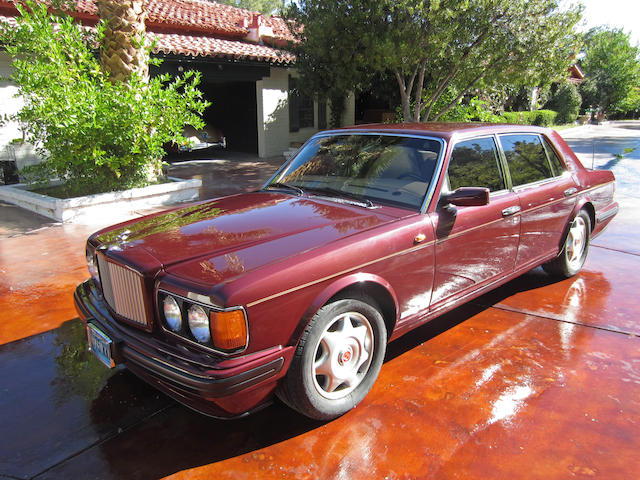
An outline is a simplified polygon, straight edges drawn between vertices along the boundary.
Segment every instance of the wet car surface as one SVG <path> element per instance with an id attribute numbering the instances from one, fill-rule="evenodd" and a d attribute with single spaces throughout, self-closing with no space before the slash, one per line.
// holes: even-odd
<path id="1" fill-rule="evenodd" d="M 171 401 L 123 370 L 98 378 L 81 374 L 85 367 L 95 372 L 103 367 L 81 348 L 85 340 L 80 321 L 76 319 L 69 290 L 86 276 L 82 249 L 89 227 L 52 227 L 26 235 L 3 238 L 0 253 L 0 303 L 6 315 L 0 325 L 0 407 L 4 413 L 0 425 L 0 475 L 16 478 L 157 478 L 167 476 L 175 478 L 440 478 L 633 478 L 639 469 L 637 425 L 640 419 L 640 350 L 635 276 L 640 264 L 635 242 L 640 232 L 637 216 L 626 216 L 624 202 L 620 215 L 593 244 L 582 273 L 568 280 L 554 281 L 537 269 L 391 343 L 377 383 L 361 405 L 339 419 L 327 423 L 310 421 L 277 404 L 246 419 L 228 422 L 207 419 Z M 64 263 L 51 261 L 51 252 L 64 252 Z"/>
<path id="2" fill-rule="evenodd" d="M 276 397 L 296 411 L 317 420 L 335 419 L 360 403 L 377 378 L 388 342 L 540 264 L 551 275 L 567 278 L 577 274 L 586 259 L 590 237 L 595 238 L 617 213 L 614 176 L 610 171 L 586 171 L 560 136 L 550 129 L 508 125 L 435 123 L 362 126 L 318 133 L 258 191 L 194 204 L 103 229 L 88 237 L 86 252 L 91 278 L 77 287 L 74 297 L 79 315 L 86 320 L 89 348 L 109 369 L 123 363 L 129 370 L 174 399 L 202 413 L 219 418 L 240 417 L 265 407 Z"/>

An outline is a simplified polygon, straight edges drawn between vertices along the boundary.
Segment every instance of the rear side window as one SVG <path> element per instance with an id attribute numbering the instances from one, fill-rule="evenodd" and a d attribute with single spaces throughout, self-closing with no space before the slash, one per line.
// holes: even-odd
<path id="1" fill-rule="evenodd" d="M 565 170 L 565 168 L 554 149 L 553 148 L 546 139 L 543 139 L 544 146 L 551 164 L 552 170 L 555 176 L 561 176 Z"/>
<path id="2" fill-rule="evenodd" d="M 451 157 L 448 170 L 449 188 L 454 190 L 460 187 L 485 187 L 492 191 L 498 191 L 506 188 L 499 165 L 496 145 L 492 137 L 464 141 L 455 145 Z"/>
<path id="3" fill-rule="evenodd" d="M 509 168 L 513 187 L 543 180 L 554 176 L 549 165 L 545 151 L 538 135 L 530 134 L 518 134 L 516 135 L 503 135 L 499 136 Z"/>

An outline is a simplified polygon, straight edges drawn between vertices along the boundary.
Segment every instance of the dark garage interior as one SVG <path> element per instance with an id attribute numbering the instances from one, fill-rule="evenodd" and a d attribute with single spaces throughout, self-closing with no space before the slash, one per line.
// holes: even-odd
<path id="1" fill-rule="evenodd" d="M 158 67 L 151 67 L 152 74 L 168 73 L 172 75 L 178 75 L 189 70 L 199 71 L 201 75 L 200 89 L 203 93 L 205 99 L 211 102 L 211 106 L 205 111 L 203 118 L 208 125 L 221 129 L 227 140 L 227 150 L 254 154 L 258 153 L 257 103 L 256 81 L 269 76 L 270 70 L 268 66 L 253 63 L 229 62 L 222 60 L 206 60 L 200 57 L 196 58 L 170 55 L 163 57 L 163 63 Z"/>
<path id="2" fill-rule="evenodd" d="M 229 82 L 219 83 L 215 82 L 204 83 L 200 86 L 204 96 L 212 104 L 205 112 L 203 116 L 206 123 L 221 129 L 226 137 L 228 150 L 250 153 L 258 153 L 256 87 L 255 82 Z"/>

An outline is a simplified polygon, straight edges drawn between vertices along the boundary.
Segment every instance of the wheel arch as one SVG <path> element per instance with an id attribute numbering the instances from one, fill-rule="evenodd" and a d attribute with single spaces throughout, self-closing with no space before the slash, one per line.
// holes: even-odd
<path id="1" fill-rule="evenodd" d="M 559 253 L 561 253 L 567 238 L 572 223 L 581 210 L 585 210 L 589 216 L 590 220 L 590 234 L 595 227 L 595 209 L 593 205 L 590 200 L 586 199 L 582 199 L 575 206 L 571 216 L 567 222 L 564 229 L 559 246 Z"/>
<path id="2" fill-rule="evenodd" d="M 579 201 L 576 205 L 572 219 L 576 217 L 581 210 L 585 210 L 588 214 L 590 218 L 591 226 L 590 224 L 590 229 L 591 233 L 594 229 L 596 220 L 595 208 L 592 202 L 588 199 L 582 199 L 582 201 Z"/>
<path id="3" fill-rule="evenodd" d="M 377 303 L 373 307 L 378 307 L 383 317 L 387 331 L 387 341 L 390 337 L 397 321 L 398 303 L 393 287 L 385 280 L 377 275 L 365 273 L 356 273 L 339 279 L 326 287 L 318 294 L 305 312 L 294 334 L 294 339 L 298 339 L 303 331 L 320 308 L 330 302 L 345 298 L 360 298 L 367 296 Z"/>

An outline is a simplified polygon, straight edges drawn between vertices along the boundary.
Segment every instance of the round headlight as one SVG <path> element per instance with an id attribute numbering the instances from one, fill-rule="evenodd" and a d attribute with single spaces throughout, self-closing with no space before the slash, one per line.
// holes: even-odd
<path id="1" fill-rule="evenodd" d="M 163 302 L 163 311 L 165 320 L 167 325 L 172 331 L 177 332 L 181 329 L 182 325 L 182 316 L 180 308 L 176 300 L 171 296 L 166 296 Z"/>
<path id="2" fill-rule="evenodd" d="M 203 308 L 197 305 L 192 305 L 188 312 L 188 320 L 189 328 L 194 338 L 201 343 L 206 343 L 210 341 L 211 335 L 209 325 L 209 319 L 207 314 Z"/>

